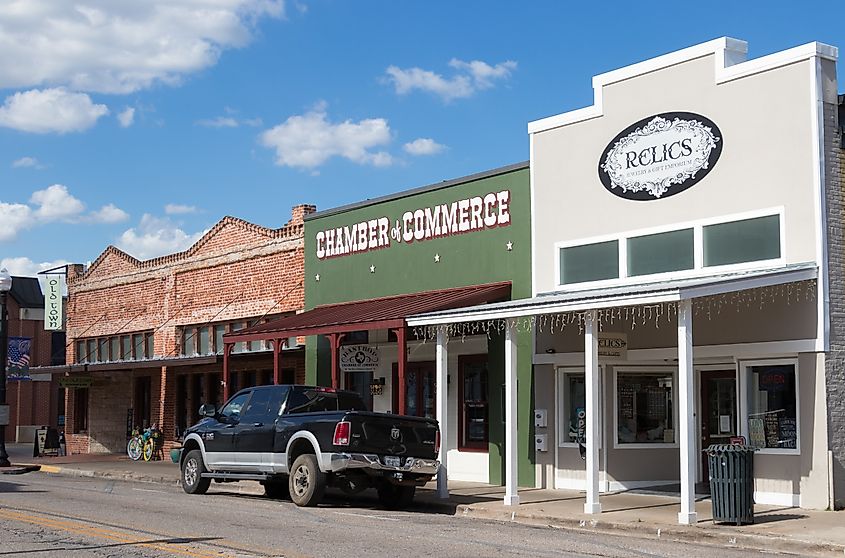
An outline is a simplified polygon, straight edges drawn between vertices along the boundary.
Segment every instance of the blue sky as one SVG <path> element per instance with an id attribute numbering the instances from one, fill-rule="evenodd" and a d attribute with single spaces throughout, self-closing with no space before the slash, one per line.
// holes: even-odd
<path id="1" fill-rule="evenodd" d="M 111 243 L 142 260 L 184 249 L 226 214 L 269 227 L 283 226 L 293 205 L 310 203 L 324 209 L 527 160 L 527 122 L 592 103 L 591 76 L 724 35 L 749 41 L 749 59 L 815 40 L 845 47 L 844 2 L 504 2 L 349 2 L 325 0 L 149 0 L 144 2 L 15 0 L 0 2 L 0 264 L 15 274 L 30 275 L 53 264 L 91 262 Z"/>

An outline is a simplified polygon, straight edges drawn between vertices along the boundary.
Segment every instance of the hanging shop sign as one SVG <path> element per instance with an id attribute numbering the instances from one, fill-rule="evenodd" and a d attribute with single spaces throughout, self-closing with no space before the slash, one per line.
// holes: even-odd
<path id="1" fill-rule="evenodd" d="M 89 388 L 93 383 L 93 378 L 89 376 L 65 376 L 59 378 L 59 386 L 62 388 Z"/>
<path id="2" fill-rule="evenodd" d="M 629 200 L 646 201 L 668 197 L 684 191 L 703 179 L 713 168 L 720 156 L 723 144 L 721 132 L 714 122 L 704 116 L 688 112 L 668 112 L 648 117 L 633 124 L 617 135 L 607 146 L 600 157 L 598 171 L 601 182 L 609 192 Z"/>
<path id="3" fill-rule="evenodd" d="M 379 352 L 376 347 L 367 345 L 348 345 L 340 347 L 340 369 L 345 372 L 369 372 L 375 370 L 379 363 Z"/>
<path id="4" fill-rule="evenodd" d="M 623 361 L 627 360 L 627 334 L 623 333 L 606 333 L 599 333 L 598 342 L 598 356 L 600 360 L 604 360 Z"/>
<path id="5" fill-rule="evenodd" d="M 44 330 L 61 330 L 63 325 L 62 292 L 62 278 L 58 275 L 48 275 L 46 280 L 45 301 L 45 309 Z"/>
<path id="6" fill-rule="evenodd" d="M 385 216 L 346 226 L 323 230 L 316 233 L 316 255 L 319 260 L 379 249 L 388 248 L 393 244 L 419 242 L 508 225 L 511 223 L 509 189 L 434 206 L 406 211 L 398 219 Z"/>

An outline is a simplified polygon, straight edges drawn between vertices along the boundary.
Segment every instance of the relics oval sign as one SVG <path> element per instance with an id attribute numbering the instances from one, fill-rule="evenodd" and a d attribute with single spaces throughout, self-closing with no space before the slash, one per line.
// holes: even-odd
<path id="1" fill-rule="evenodd" d="M 602 183 L 608 191 L 625 199 L 643 201 L 664 198 L 677 194 L 693 186 L 710 172 L 720 157 L 723 142 L 719 128 L 710 119 L 694 113 L 684 112 L 669 112 L 652 116 L 639 121 L 625 129 L 610 142 L 603 152 L 599 162 L 599 175 Z"/>

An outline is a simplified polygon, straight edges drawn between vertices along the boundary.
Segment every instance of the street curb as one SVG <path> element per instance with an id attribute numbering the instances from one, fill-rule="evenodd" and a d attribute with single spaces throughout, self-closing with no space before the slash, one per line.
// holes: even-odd
<path id="1" fill-rule="evenodd" d="M 459 504 L 456 511 L 458 516 L 549 527 L 582 532 L 604 532 L 610 534 L 635 536 L 644 539 L 655 539 L 694 543 L 709 546 L 769 552 L 775 551 L 792 553 L 804 556 L 843 556 L 845 552 L 845 545 L 818 542 L 785 537 L 775 534 L 756 534 L 733 531 L 728 527 L 713 526 L 705 529 L 694 526 L 682 526 L 660 525 L 649 523 L 626 523 L 592 519 L 588 520 L 558 517 L 521 511 L 493 510 L 473 504 Z"/>
<path id="2" fill-rule="evenodd" d="M 644 539 L 655 539 L 694 543 L 709 546 L 770 552 L 774 550 L 802 555 L 827 556 L 844 556 L 845 545 L 789 538 L 774 534 L 755 534 L 738 532 L 728 527 L 713 526 L 705 529 L 693 526 L 660 525 L 649 523 L 627 523 L 593 519 L 587 520 L 559 517 L 525 511 L 495 510 L 476 504 L 452 504 L 438 500 L 418 499 L 417 505 L 454 512 L 455 517 L 517 523 L 583 532 L 602 532 L 610 534 L 635 536 Z M 180 480 L 167 477 L 140 475 L 136 473 L 116 473 L 112 471 L 96 471 L 48 465 L 40 465 L 42 473 L 133 482 L 181 486 Z M 256 490 L 237 482 L 238 489 L 234 490 L 234 485 L 227 486 L 228 490 L 249 495 L 263 494 L 261 489 Z M 33 466 L 28 464 L 17 464 L 18 467 Z"/>
<path id="3" fill-rule="evenodd" d="M 38 465 L 20 464 L 13 464 L 9 467 L 0 468 L 0 474 L 16 475 L 39 471 L 42 467 Z"/>

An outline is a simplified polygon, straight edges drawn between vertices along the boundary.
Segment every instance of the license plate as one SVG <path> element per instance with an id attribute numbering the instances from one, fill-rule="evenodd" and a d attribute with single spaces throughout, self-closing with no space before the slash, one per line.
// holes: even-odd
<path id="1" fill-rule="evenodd" d="M 400 457 L 394 456 L 386 456 L 385 455 L 384 460 L 385 465 L 392 467 L 400 467 L 401 463 L 401 461 Z"/>

